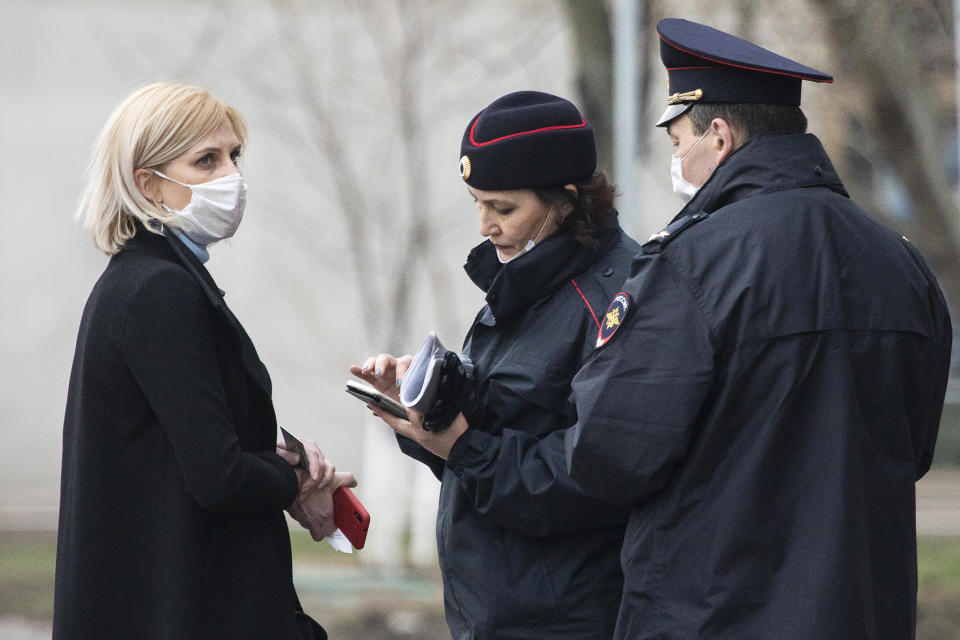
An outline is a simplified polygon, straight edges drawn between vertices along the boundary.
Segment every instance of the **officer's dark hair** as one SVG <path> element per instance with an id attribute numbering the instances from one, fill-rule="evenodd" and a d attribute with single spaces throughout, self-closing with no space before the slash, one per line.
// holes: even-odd
<path id="1" fill-rule="evenodd" d="M 799 106 L 787 105 L 740 103 L 700 103 L 694 105 L 686 112 L 692 124 L 694 134 L 700 136 L 708 129 L 713 119 L 718 118 L 723 119 L 737 131 L 740 137 L 739 144 L 743 144 L 760 134 L 785 133 L 790 134 L 807 132 L 807 119 Z"/>
<path id="2" fill-rule="evenodd" d="M 617 195 L 615 186 L 610 183 L 603 172 L 596 171 L 588 179 L 574 183 L 579 194 L 575 197 L 561 185 L 534 189 L 536 196 L 549 205 L 554 206 L 555 210 L 562 218 L 560 230 L 568 230 L 580 244 L 592 247 L 598 246 L 597 237 L 605 230 L 609 229 L 617 214 L 613 207 L 614 199 Z"/>

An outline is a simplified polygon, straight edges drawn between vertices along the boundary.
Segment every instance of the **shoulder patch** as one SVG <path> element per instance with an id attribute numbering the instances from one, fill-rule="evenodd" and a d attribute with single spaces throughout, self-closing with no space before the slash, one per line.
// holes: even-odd
<path id="1" fill-rule="evenodd" d="M 631 303 L 629 295 L 621 290 L 614 298 L 600 322 L 600 326 L 597 340 L 595 348 L 599 348 L 607 343 L 613 336 L 622 324 L 629 310 Z"/>

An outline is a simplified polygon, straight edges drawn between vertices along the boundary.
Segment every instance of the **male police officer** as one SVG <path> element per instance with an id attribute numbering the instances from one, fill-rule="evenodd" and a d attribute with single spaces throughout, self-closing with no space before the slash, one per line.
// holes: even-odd
<path id="1" fill-rule="evenodd" d="M 951 329 L 944 299 L 931 272 L 910 242 L 873 220 L 851 202 L 818 139 L 808 133 L 799 105 L 801 80 L 831 81 L 831 77 L 724 33 L 682 19 L 660 21 L 661 56 L 669 75 L 669 107 L 660 122 L 674 142 L 674 190 L 690 200 L 671 224 L 643 246 L 626 283 L 603 319 L 596 353 L 572 384 L 580 421 L 565 438 L 571 475 L 592 494 L 634 506 L 621 555 L 626 583 L 615 637 L 633 640 L 648 638 L 913 638 L 917 587 L 914 483 L 930 466 L 948 375 Z"/>

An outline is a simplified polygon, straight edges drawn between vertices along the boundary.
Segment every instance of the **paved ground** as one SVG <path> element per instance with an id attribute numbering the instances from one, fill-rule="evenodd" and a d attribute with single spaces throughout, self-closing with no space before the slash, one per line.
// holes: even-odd
<path id="1" fill-rule="evenodd" d="M 403 592 L 406 606 L 398 606 L 391 619 L 375 621 L 379 627 L 397 627 L 387 637 L 394 638 L 435 637 L 424 628 L 434 618 L 439 619 L 439 613 L 418 610 L 429 602 L 436 603 L 440 597 L 436 585 L 422 579 L 411 579 L 402 573 L 395 576 L 378 574 L 374 575 L 362 570 L 352 575 L 342 575 L 327 568 L 320 572 L 308 567 L 297 569 L 297 581 L 306 607 L 311 599 L 326 603 L 326 608 L 347 604 L 334 602 L 331 594 L 348 595 L 355 603 L 360 594 L 368 590 L 374 593 L 374 597 L 382 597 L 390 593 Z M 917 527 L 919 535 L 960 536 L 960 471 L 932 471 L 917 484 Z M 49 640 L 50 626 L 17 618 L 0 618 L 0 640 Z"/>
<path id="2" fill-rule="evenodd" d="M 12 617 L 6 618 L 0 618 L 0 637 L 4 640 L 49 640 L 51 636 L 51 630 L 49 626 L 41 623 L 34 622 Z"/>
<path id="3" fill-rule="evenodd" d="M 917 483 L 917 529 L 919 535 L 941 535 L 956 536 L 960 535 L 960 471 L 937 471 L 930 472 Z"/>

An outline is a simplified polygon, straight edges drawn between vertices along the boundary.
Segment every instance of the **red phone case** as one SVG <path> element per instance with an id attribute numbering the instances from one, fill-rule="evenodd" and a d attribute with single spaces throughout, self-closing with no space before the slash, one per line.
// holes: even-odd
<path id="1" fill-rule="evenodd" d="M 363 548 L 369 525 L 370 517 L 367 511 L 349 488 L 341 486 L 333 493 L 335 523 L 354 547 L 359 550 Z"/>

